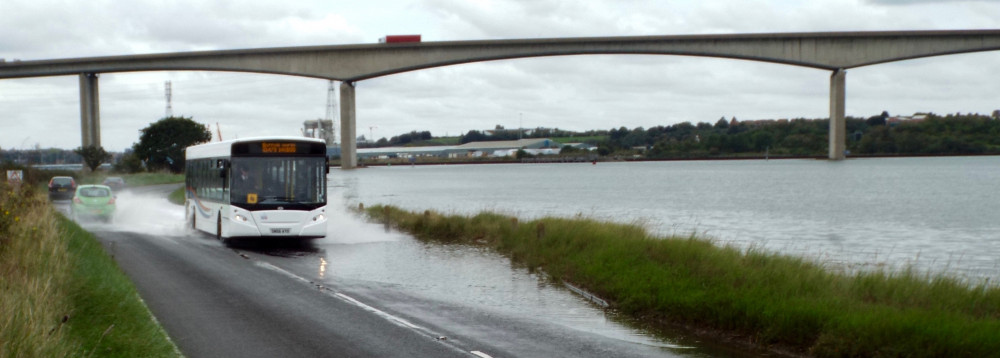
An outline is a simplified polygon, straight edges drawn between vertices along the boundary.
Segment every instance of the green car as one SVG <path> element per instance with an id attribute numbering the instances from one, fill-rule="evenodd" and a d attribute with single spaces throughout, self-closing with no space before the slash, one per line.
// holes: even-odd
<path id="1" fill-rule="evenodd" d="M 99 219 L 105 222 L 113 222 L 116 207 L 115 202 L 116 197 L 113 193 L 110 187 L 103 185 L 79 185 L 76 190 L 72 200 L 71 209 L 71 214 L 74 219 L 78 221 L 82 219 Z"/>

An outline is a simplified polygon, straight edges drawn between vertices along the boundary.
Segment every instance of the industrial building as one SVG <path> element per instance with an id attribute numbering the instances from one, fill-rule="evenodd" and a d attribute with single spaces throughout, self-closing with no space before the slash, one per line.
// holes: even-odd
<path id="1" fill-rule="evenodd" d="M 596 147 L 581 143 L 570 143 L 564 144 L 545 138 L 531 138 L 518 140 L 473 142 L 455 146 L 394 147 L 372 148 L 358 148 L 357 155 L 359 160 L 373 160 L 395 158 L 424 157 L 455 158 L 470 158 L 514 156 L 517 150 L 522 149 L 533 155 L 549 155 L 558 154 L 565 145 L 591 150 Z M 338 147 L 328 147 L 328 156 L 339 156 L 340 152 Z"/>

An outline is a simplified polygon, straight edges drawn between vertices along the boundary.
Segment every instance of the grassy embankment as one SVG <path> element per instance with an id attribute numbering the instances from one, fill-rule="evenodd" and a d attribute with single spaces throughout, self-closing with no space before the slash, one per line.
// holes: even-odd
<path id="1" fill-rule="evenodd" d="M 168 195 L 168 201 L 175 204 L 180 205 L 184 205 L 186 197 L 185 189 L 186 188 L 182 187 L 175 190 Z"/>
<path id="2" fill-rule="evenodd" d="M 0 181 L 0 357 L 97 357 L 153 357 L 180 356 L 141 301 L 133 285 L 92 235 L 54 211 L 40 190 L 28 186 L 16 191 Z"/>
<path id="3" fill-rule="evenodd" d="M 136 174 L 130 174 L 122 176 L 129 187 L 164 184 L 183 183 L 185 179 L 185 174 L 157 173 L 138 173 Z M 105 176 L 101 176 L 102 181 Z M 99 184 L 99 180 L 94 182 Z"/>
<path id="4" fill-rule="evenodd" d="M 750 249 L 717 246 L 710 241 L 693 237 L 654 237 L 638 225 L 615 224 L 583 219 L 548 218 L 519 223 L 517 219 L 487 212 L 471 217 L 439 214 L 434 212 L 412 213 L 393 207 L 376 206 L 365 209 L 368 216 L 410 233 L 423 240 L 491 247 L 532 270 L 541 268 L 551 277 L 578 285 L 612 303 L 612 308 L 648 323 L 686 326 L 737 337 L 742 341 L 818 356 L 900 356 L 915 357 L 996 356 L 1000 349 L 1000 289 L 995 285 L 966 283 L 949 277 L 922 275 L 912 270 L 903 272 L 873 272 L 848 275 L 834 273 L 809 260 Z"/>

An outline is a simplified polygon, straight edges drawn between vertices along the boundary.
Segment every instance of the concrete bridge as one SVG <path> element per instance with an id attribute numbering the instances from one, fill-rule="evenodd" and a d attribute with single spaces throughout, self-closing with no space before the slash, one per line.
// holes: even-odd
<path id="1" fill-rule="evenodd" d="M 0 79 L 78 74 L 80 82 L 82 146 L 100 145 L 98 74 L 111 72 L 192 70 L 199 71 L 236 71 L 301 76 L 341 81 L 341 135 L 342 169 L 356 168 L 355 82 L 367 79 L 421 69 L 475 62 L 532 57 L 599 54 L 648 54 L 717 57 L 768 62 L 808 67 L 830 71 L 830 106 L 829 159 L 843 160 L 846 146 L 845 107 L 846 69 L 863 66 L 924 57 L 964 53 L 1000 50 L 1000 30 L 953 30 L 938 31 L 839 32 L 616 37 L 565 38 L 399 43 L 321 46 L 251 49 L 63 59 L 0 63 Z"/>

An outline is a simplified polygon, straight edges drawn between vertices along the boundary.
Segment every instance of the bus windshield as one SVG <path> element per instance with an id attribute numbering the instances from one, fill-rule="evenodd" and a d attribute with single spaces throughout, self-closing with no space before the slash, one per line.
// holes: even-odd
<path id="1" fill-rule="evenodd" d="M 326 162 L 324 157 L 282 157 L 269 156 L 265 157 L 232 157 L 231 162 L 231 204 L 251 210 L 267 210 L 276 208 L 310 210 L 326 204 Z"/>

